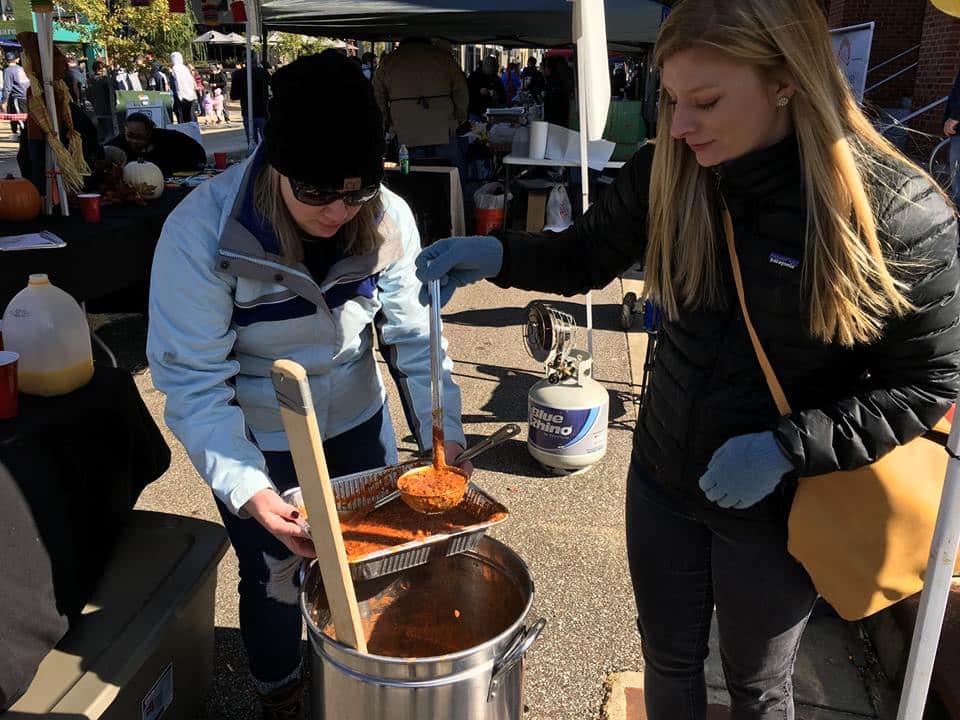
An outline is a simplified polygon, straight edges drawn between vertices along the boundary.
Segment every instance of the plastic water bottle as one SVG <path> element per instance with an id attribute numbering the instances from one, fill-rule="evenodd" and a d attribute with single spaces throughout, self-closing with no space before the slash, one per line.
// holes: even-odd
<path id="1" fill-rule="evenodd" d="M 409 151 L 405 145 L 401 145 L 399 149 L 399 155 L 398 155 L 400 170 L 403 175 L 408 174 L 410 169 L 410 164 Z"/>

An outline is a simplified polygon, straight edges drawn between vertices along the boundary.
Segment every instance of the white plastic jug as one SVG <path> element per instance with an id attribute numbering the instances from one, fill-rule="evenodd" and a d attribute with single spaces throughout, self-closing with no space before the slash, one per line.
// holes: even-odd
<path id="1" fill-rule="evenodd" d="M 3 339 L 5 348 L 20 354 L 18 377 L 20 391 L 28 394 L 50 396 L 65 394 L 85 385 L 93 376 L 93 364 L 90 332 L 86 316 L 77 302 L 67 293 L 51 284 L 46 274 L 30 274 L 28 286 L 11 299 L 3 315 Z"/>

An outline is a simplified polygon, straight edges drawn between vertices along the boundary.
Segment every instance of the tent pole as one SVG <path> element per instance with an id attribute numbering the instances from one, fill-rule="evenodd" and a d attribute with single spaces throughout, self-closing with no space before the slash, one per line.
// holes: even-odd
<path id="1" fill-rule="evenodd" d="M 246 59 L 246 76 L 248 135 L 248 155 L 252 154 L 256 147 L 254 123 L 253 88 L 252 49 L 251 24 L 249 21 L 253 3 L 247 0 L 247 16 L 245 45 Z"/>
<path id="2" fill-rule="evenodd" d="M 580 140 L 580 159 L 582 202 L 582 215 L 585 215 L 590 205 L 588 151 L 589 147 L 588 132 L 588 114 L 582 85 L 583 73 L 578 73 L 580 77 L 580 85 L 578 95 L 578 106 L 580 126 L 579 136 Z M 588 352 L 593 358 L 593 326 L 592 303 L 592 292 L 587 292 L 585 297 L 586 301 L 587 347 Z M 584 53 L 578 53 L 578 71 L 585 62 L 581 57 Z"/>
<path id="3" fill-rule="evenodd" d="M 587 97 L 588 57 L 584 47 L 578 45 L 576 53 L 577 61 L 577 76 L 576 91 L 580 129 L 580 158 L 582 205 L 582 215 L 586 214 L 590 206 L 589 177 L 589 161 L 588 157 L 589 145 L 589 117 Z M 593 323 L 592 292 L 588 292 L 585 297 L 587 337 L 587 352 L 593 357 Z M 580 8 L 574 8 L 574 13 L 578 12 Z M 579 32 L 583 33 L 583 28 L 578 27 Z M 575 33 L 574 41 L 579 40 Z M 594 368 L 597 361 L 594 357 Z"/>
<path id="4" fill-rule="evenodd" d="M 952 424 L 946 449 L 949 459 L 925 576 L 918 614 L 914 629 L 897 719 L 912 720 L 922 717 L 929 688 L 952 581 L 952 576 L 960 540 L 960 460 L 957 455 L 960 448 L 960 420 Z"/>

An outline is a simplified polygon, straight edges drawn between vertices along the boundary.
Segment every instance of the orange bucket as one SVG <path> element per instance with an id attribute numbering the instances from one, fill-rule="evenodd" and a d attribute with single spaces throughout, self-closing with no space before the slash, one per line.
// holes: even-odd
<path id="1" fill-rule="evenodd" d="M 493 230 L 498 229 L 503 227 L 505 208 L 486 209 L 480 208 L 475 208 L 474 213 L 475 233 L 478 235 L 487 235 Z"/>

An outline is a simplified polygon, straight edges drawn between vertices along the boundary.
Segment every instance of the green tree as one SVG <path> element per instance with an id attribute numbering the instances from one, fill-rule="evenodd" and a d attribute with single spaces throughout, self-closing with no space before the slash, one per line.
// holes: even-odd
<path id="1" fill-rule="evenodd" d="M 61 5 L 68 15 L 76 15 L 79 22 L 61 22 L 65 29 L 76 31 L 88 42 L 104 47 L 110 59 L 126 67 L 132 67 L 137 56 L 149 51 L 164 58 L 174 51 L 182 52 L 188 61 L 194 54 L 195 20 L 189 2 L 186 13 L 171 13 L 165 0 L 154 0 L 147 6 L 132 6 L 129 0 L 66 0 L 62 0 Z"/>
<path id="2" fill-rule="evenodd" d="M 281 64 L 289 63 L 304 55 L 319 53 L 328 48 L 334 46 L 333 41 L 328 38 L 319 38 L 283 32 L 270 32 L 271 43 L 269 51 L 272 58 Z"/>

